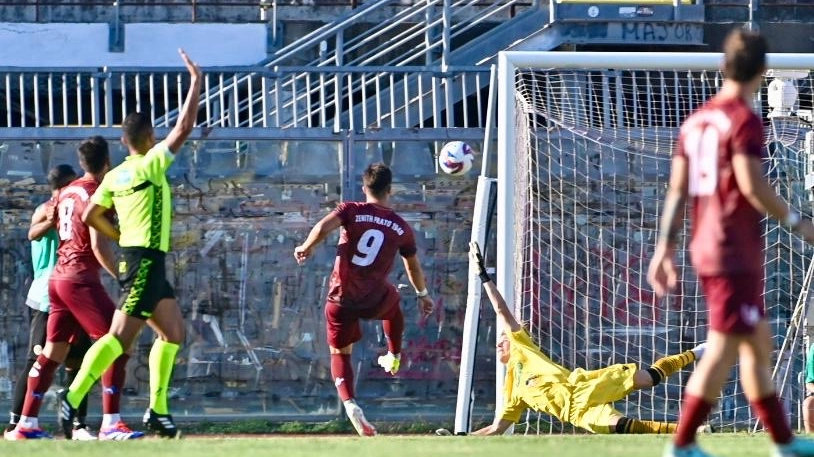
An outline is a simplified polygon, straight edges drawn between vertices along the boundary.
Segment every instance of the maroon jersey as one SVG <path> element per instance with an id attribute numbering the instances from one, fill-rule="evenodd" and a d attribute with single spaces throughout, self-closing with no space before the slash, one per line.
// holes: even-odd
<path id="1" fill-rule="evenodd" d="M 57 264 L 51 278 L 56 279 L 62 279 L 100 281 L 99 274 L 100 265 L 92 250 L 90 233 L 90 229 L 82 220 L 82 216 L 90 201 L 90 197 L 96 190 L 99 183 L 91 179 L 79 178 L 60 191 L 57 201 L 58 220 L 57 225 L 59 237 L 58 257 Z"/>
<path id="2" fill-rule="evenodd" d="M 391 270 L 396 253 L 404 257 L 413 256 L 417 251 L 413 231 L 406 222 L 391 209 L 371 203 L 350 202 L 340 204 L 333 212 L 341 220 L 342 228 L 337 248 L 337 254 L 329 285 L 328 300 L 336 302 L 343 306 L 360 307 L 369 305 L 365 299 L 382 295 L 382 291 L 387 287 L 387 276 Z"/>
<path id="3" fill-rule="evenodd" d="M 764 258 L 761 222 L 764 216 L 750 204 L 738 188 L 732 165 L 732 155 L 739 152 L 758 159 L 763 157 L 763 127 L 760 119 L 742 99 L 713 99 L 689 117 L 681 127 L 676 155 L 686 157 L 688 164 L 688 194 L 692 201 L 692 226 L 690 248 L 692 263 L 698 275 L 716 275 L 745 272 L 758 272 L 763 270 Z"/>

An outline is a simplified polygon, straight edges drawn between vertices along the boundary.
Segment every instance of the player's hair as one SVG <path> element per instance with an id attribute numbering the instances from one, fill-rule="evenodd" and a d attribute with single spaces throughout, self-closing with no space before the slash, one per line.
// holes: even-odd
<path id="1" fill-rule="evenodd" d="M 724 43 L 724 63 L 723 72 L 725 77 L 741 83 L 749 82 L 765 70 L 766 62 L 766 54 L 768 50 L 768 44 L 766 40 L 761 34 L 740 28 L 736 28 L 729 33 Z"/>
<path id="2" fill-rule="evenodd" d="M 133 112 L 126 116 L 122 124 L 123 136 L 129 145 L 137 148 L 143 145 L 153 130 L 152 122 L 147 114 L 140 112 Z"/>
<path id="3" fill-rule="evenodd" d="M 383 163 L 375 163 L 368 165 L 363 174 L 363 185 L 376 197 L 382 197 L 388 192 L 392 181 L 392 171 Z"/>
<path id="4" fill-rule="evenodd" d="M 77 178 L 77 174 L 72 166 L 68 164 L 60 164 L 48 171 L 47 178 L 47 182 L 51 190 L 55 190 L 60 189 L 66 186 L 75 179 Z"/>
<path id="5" fill-rule="evenodd" d="M 102 172 L 105 166 L 109 164 L 109 148 L 108 143 L 103 137 L 96 135 L 85 140 L 78 146 L 78 153 L 80 164 L 85 171 L 96 174 Z"/>

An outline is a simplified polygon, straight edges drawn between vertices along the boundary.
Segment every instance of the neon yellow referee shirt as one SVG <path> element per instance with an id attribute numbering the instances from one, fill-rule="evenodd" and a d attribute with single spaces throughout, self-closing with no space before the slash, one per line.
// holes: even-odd
<path id="1" fill-rule="evenodd" d="M 141 247 L 168 252 L 170 245 L 171 223 L 171 193 L 166 174 L 175 157 L 165 142 L 160 142 L 143 155 L 130 155 L 119 165 L 108 172 L 91 199 L 93 203 L 106 208 L 115 207 L 119 222 L 120 238 L 119 243 L 120 247 Z"/>

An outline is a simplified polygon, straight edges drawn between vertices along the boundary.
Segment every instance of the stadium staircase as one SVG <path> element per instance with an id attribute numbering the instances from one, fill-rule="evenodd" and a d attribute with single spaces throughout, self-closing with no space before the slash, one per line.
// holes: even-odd
<path id="1" fill-rule="evenodd" d="M 451 84 L 451 79 L 460 78 L 469 69 L 493 63 L 500 50 L 550 50 L 566 45 L 614 45 L 703 46 L 704 6 L 700 4 L 630 3 L 566 3 L 517 0 L 497 0 L 487 3 L 476 0 L 434 0 L 420 1 L 408 6 L 392 0 L 374 0 L 321 27 L 274 52 L 261 66 L 275 83 L 269 86 L 258 82 L 258 72 L 223 79 L 219 86 L 209 88 L 203 99 L 215 108 L 210 111 L 209 125 L 225 127 L 269 126 L 279 128 L 330 126 L 335 130 L 344 129 L 386 128 L 396 126 L 396 117 L 409 124 L 403 127 L 448 126 L 459 124 L 448 114 L 453 106 L 487 86 L 488 78 L 477 78 L 469 84 Z M 392 19 L 372 24 L 369 17 L 384 15 Z M 157 123 L 173 122 L 176 112 L 171 112 Z M 249 96 L 224 98 L 223 94 L 247 92 Z M 447 87 L 439 101 L 438 88 L 445 83 Z M 382 100 L 389 101 L 389 107 L 382 108 Z M 377 97 L 365 96 L 374 91 Z"/>

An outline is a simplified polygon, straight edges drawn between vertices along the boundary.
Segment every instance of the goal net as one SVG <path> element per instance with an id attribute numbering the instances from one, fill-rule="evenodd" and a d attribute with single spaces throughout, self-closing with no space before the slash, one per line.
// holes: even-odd
<path id="1" fill-rule="evenodd" d="M 721 87 L 720 54 L 648 53 L 550 53 L 502 52 L 498 72 L 498 169 L 497 284 L 544 352 L 567 368 L 595 369 L 615 363 L 637 362 L 645 368 L 660 357 L 689 349 L 705 340 L 707 321 L 705 304 L 684 249 L 679 251 L 680 283 L 676 294 L 658 301 L 646 281 L 646 270 L 655 246 L 659 216 L 668 181 L 670 160 L 678 127 L 686 117 Z M 805 214 L 810 214 L 809 192 L 805 188 L 809 124 L 814 86 L 810 71 L 783 71 L 792 68 L 814 68 L 813 56 L 770 55 L 769 64 L 775 70 L 755 98 L 755 109 L 762 114 L 766 125 L 766 174 L 779 194 Z M 802 392 L 803 348 L 799 308 L 805 300 L 810 249 L 798 238 L 772 220 L 765 221 L 767 278 L 764 298 L 775 338 L 778 379 L 787 408 L 796 417 Z M 691 366 L 652 389 L 635 392 L 614 406 L 630 417 L 675 422 Z M 713 426 L 741 431 L 754 426 L 755 422 L 734 370 L 710 419 Z M 540 433 L 572 429 L 547 416 L 530 412 L 516 432 Z M 499 393 L 503 374 L 499 369 L 497 379 Z"/>

